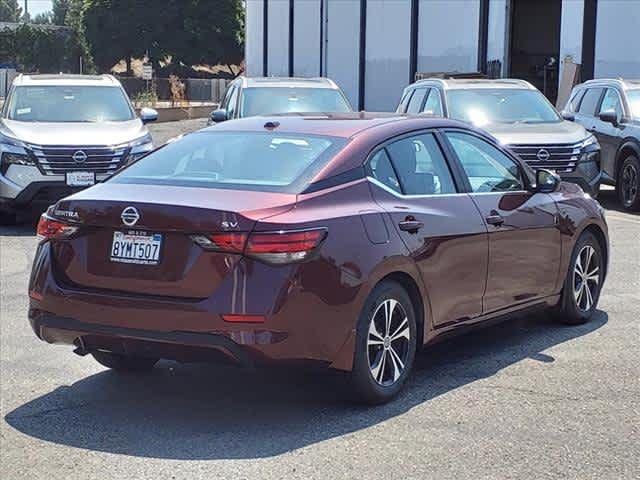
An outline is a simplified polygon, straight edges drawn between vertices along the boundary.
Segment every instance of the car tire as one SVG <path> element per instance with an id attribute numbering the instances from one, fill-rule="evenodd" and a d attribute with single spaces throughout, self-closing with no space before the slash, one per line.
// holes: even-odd
<path id="1" fill-rule="evenodd" d="M 123 372 L 138 371 L 147 371 L 152 369 L 159 359 L 119 354 L 110 352 L 97 351 L 92 353 L 92 355 L 97 362 L 106 367 L 114 370 Z"/>
<path id="2" fill-rule="evenodd" d="M 625 209 L 633 211 L 640 211 L 640 161 L 637 157 L 632 155 L 624 159 L 620 167 L 616 184 L 616 188 L 620 202 Z"/>
<path id="3" fill-rule="evenodd" d="M 568 271 L 565 280 L 560 301 L 556 309 L 556 317 L 559 322 L 569 325 L 579 325 L 587 322 L 593 315 L 597 307 L 602 285 L 605 265 L 602 249 L 595 236 L 589 232 L 585 232 L 579 238 L 574 247 Z"/>
<path id="4" fill-rule="evenodd" d="M 384 281 L 377 285 L 366 300 L 358 321 L 356 332 L 356 345 L 351 380 L 352 391 L 359 402 L 374 405 L 388 402 L 401 390 L 413 366 L 416 351 L 417 339 L 416 317 L 411 299 L 405 289 L 395 281 Z"/>

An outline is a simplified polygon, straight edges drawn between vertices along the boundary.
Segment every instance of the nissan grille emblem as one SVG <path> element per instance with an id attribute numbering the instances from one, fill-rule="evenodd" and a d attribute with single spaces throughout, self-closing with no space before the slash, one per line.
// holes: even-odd
<path id="1" fill-rule="evenodd" d="M 78 151 L 77 151 L 72 155 L 72 159 L 77 163 L 84 163 L 87 159 L 87 155 L 84 151 L 80 150 Z"/>
<path id="2" fill-rule="evenodd" d="M 121 214 L 121 218 L 123 222 L 126 226 L 132 226 L 136 224 L 140 217 L 140 216 L 136 208 L 129 206 L 124 209 Z"/>
<path id="3" fill-rule="evenodd" d="M 540 149 L 537 153 L 536 155 L 539 160 L 541 161 L 545 161 L 549 159 L 550 157 L 550 153 L 545 149 Z"/>

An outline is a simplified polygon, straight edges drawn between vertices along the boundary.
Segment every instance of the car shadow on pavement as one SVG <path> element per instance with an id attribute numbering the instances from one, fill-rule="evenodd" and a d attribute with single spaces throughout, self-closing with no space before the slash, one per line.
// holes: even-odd
<path id="1" fill-rule="evenodd" d="M 623 207 L 617 195 L 617 191 L 610 189 L 606 190 L 602 189 L 599 194 L 598 199 L 599 202 L 605 209 L 615 211 L 634 216 L 640 216 L 640 212 L 633 211 L 627 210 Z"/>
<path id="2" fill-rule="evenodd" d="M 188 460 L 263 458 L 280 454 L 379 424 L 446 393 L 492 375 L 524 359 L 532 359 L 548 363 L 555 359 L 544 351 L 565 342 L 589 334 L 607 323 L 608 315 L 600 310 L 588 324 L 572 327 L 556 325 L 544 314 L 517 319 L 436 344 L 418 356 L 416 366 L 405 390 L 396 400 L 386 405 L 366 408 L 349 402 L 343 392 L 345 375 L 280 370 L 252 372 L 208 365 L 185 365 L 162 361 L 151 374 L 119 375 L 110 371 L 101 372 L 27 402 L 6 415 L 5 421 L 20 432 L 45 441 L 85 449 L 141 457 Z"/>

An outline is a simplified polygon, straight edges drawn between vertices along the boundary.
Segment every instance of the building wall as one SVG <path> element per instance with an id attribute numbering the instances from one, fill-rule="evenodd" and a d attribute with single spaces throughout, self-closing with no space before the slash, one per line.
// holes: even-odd
<path id="1" fill-rule="evenodd" d="M 571 57 L 574 63 L 581 64 L 582 60 L 582 46 L 583 34 L 584 12 L 584 0 L 562 0 L 561 30 L 560 54 L 559 56 L 560 66 L 560 73 L 559 77 L 561 80 L 564 62 L 566 57 Z"/>
<path id="2" fill-rule="evenodd" d="M 360 0 L 329 0 L 327 4 L 326 61 L 326 75 L 333 80 L 342 88 L 354 109 L 358 109 L 359 87 L 360 15 Z"/>
<path id="3" fill-rule="evenodd" d="M 411 1 L 384 0 L 368 1 L 367 7 L 365 83 L 365 109 L 372 111 L 390 111 L 395 110 L 403 89 L 409 82 L 410 23 Z"/>
<path id="4" fill-rule="evenodd" d="M 506 37 L 508 6 L 507 0 L 490 0 L 489 5 L 489 18 L 487 48 L 487 62 L 500 62 L 500 76 L 505 75 L 506 69 Z"/>
<path id="5" fill-rule="evenodd" d="M 262 76 L 263 72 L 263 0 L 247 0 L 246 5 L 246 22 L 245 45 L 245 54 L 246 72 L 248 76 Z"/>
<path id="6" fill-rule="evenodd" d="M 596 37 L 596 44 L 594 77 L 609 77 L 640 78 L 640 53 L 638 35 L 638 29 L 640 25 L 640 0 L 599 0 L 597 10 Z"/>
<path id="7" fill-rule="evenodd" d="M 320 29 L 321 23 L 320 18 L 321 0 L 305 0 L 303 1 L 296 1 L 294 5 L 294 75 L 302 77 L 312 77 L 320 75 Z"/>
<path id="8" fill-rule="evenodd" d="M 470 72 L 477 71 L 478 63 L 478 48 L 480 0 L 419 0 L 418 54 L 417 71 L 422 73 L 439 72 Z M 409 28 L 408 20 L 405 24 L 407 33 Z M 411 3 L 407 1 L 407 8 Z"/>
<path id="9" fill-rule="evenodd" d="M 289 0 L 268 0 L 268 76 L 289 76 Z"/>

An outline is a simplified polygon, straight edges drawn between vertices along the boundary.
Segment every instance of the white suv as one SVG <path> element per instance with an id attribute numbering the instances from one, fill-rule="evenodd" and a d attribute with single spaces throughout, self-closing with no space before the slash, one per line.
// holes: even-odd
<path id="1" fill-rule="evenodd" d="M 113 76 L 47 75 L 20 75 L 14 81 L 0 114 L 0 212 L 11 214 L 34 207 L 42 208 L 79 189 L 89 186 L 106 178 L 122 166 L 135 160 L 153 149 L 152 140 L 145 124 L 157 119 L 157 111 L 143 108 L 139 119 L 122 85 Z"/>

